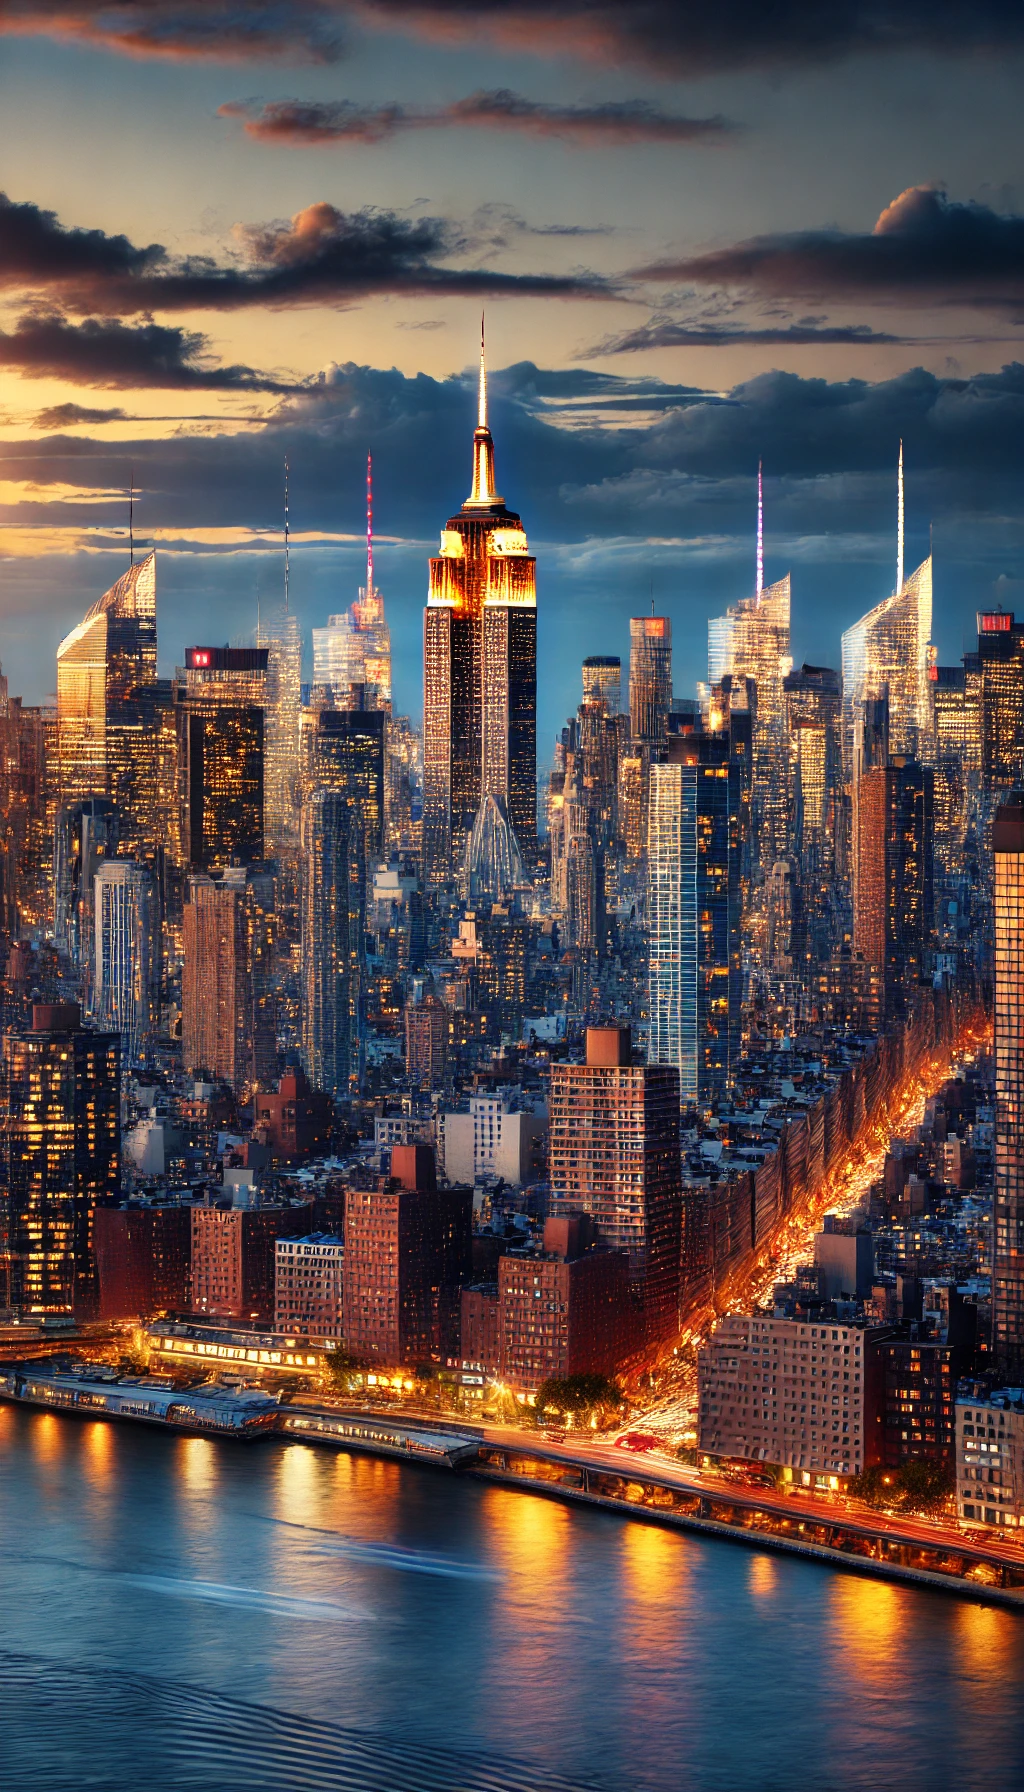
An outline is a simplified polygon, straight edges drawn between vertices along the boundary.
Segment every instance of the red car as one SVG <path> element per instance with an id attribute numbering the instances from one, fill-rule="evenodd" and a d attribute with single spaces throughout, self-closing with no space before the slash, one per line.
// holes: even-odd
<path id="1" fill-rule="evenodd" d="M 662 1441 L 657 1435 L 638 1432 L 630 1432 L 618 1439 L 616 1447 L 637 1452 L 644 1452 L 660 1447 Z"/>

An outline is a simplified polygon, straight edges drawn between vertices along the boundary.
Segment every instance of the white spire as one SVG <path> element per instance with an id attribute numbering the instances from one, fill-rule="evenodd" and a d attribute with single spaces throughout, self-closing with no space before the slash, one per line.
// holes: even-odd
<path id="1" fill-rule="evenodd" d="M 367 460 L 366 495 L 367 525 L 366 529 L 367 539 L 367 580 L 366 587 L 367 597 L 372 596 L 374 589 L 373 555 L 372 500 L 372 454 L 368 453 Z"/>
<path id="2" fill-rule="evenodd" d="M 899 449 L 898 476 L 898 516 L 896 590 L 898 594 L 902 589 L 904 581 L 904 543 L 905 539 L 903 445 L 901 438 Z"/>
<path id="3" fill-rule="evenodd" d="M 478 428 L 488 428 L 487 407 L 487 393 L 485 347 L 485 315 L 482 311 L 481 318 L 481 334 L 478 402 Z"/>
<path id="4" fill-rule="evenodd" d="M 757 536 L 756 557 L 756 595 L 760 595 L 764 587 L 764 552 L 762 463 L 759 458 L 758 477 Z"/>

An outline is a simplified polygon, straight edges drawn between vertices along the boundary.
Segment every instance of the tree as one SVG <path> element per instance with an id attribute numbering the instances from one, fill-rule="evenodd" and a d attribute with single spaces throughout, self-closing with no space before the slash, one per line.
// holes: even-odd
<path id="1" fill-rule="evenodd" d="M 590 1418 L 594 1413 L 620 1409 L 624 1402 L 624 1395 L 616 1383 L 601 1373 L 582 1373 L 563 1378 L 551 1377 L 543 1382 L 536 1395 L 535 1414 L 537 1422 L 541 1423 L 545 1412 L 559 1413 L 564 1416 L 571 1415 L 575 1418 Z"/>
<path id="2" fill-rule="evenodd" d="M 323 1374 L 330 1388 L 337 1392 L 348 1392 L 353 1374 L 363 1367 L 362 1361 L 341 1348 L 325 1353 L 323 1360 Z"/>

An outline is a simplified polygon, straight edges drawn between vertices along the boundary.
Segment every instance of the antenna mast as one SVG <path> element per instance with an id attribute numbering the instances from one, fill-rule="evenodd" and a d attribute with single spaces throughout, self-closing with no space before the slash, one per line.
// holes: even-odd
<path id="1" fill-rule="evenodd" d="M 757 532 L 756 555 L 756 595 L 760 595 L 764 587 L 764 560 L 763 493 L 762 462 L 759 458 L 758 475 Z"/>
<path id="2" fill-rule="evenodd" d="M 129 517 L 130 564 L 130 566 L 134 566 L 134 546 L 133 523 L 134 493 L 134 468 L 132 463 L 130 474 Z"/>
<path id="3" fill-rule="evenodd" d="M 904 583 L 904 556 L 905 534 L 903 444 L 901 438 L 899 449 L 898 478 L 898 523 L 896 592 L 901 591 Z"/>
<path id="4" fill-rule="evenodd" d="M 289 608 L 290 560 L 289 486 L 289 460 L 286 454 L 284 462 L 284 608 L 287 615 Z"/>
<path id="5" fill-rule="evenodd" d="M 366 494 L 367 514 L 367 598 L 372 597 L 374 590 L 373 554 L 373 531 L 372 522 L 373 518 L 372 501 L 372 454 L 368 452 L 367 459 Z"/>

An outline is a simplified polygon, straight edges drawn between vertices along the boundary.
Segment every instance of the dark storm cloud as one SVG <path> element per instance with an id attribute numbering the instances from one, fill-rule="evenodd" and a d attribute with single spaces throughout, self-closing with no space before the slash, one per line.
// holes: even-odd
<path id="1" fill-rule="evenodd" d="M 208 57 L 224 59 L 282 57 L 329 62 L 340 57 L 352 25 L 464 40 L 496 39 L 534 53 L 573 54 L 617 63 L 625 59 L 671 73 L 696 74 L 734 69 L 802 65 L 858 54 L 926 50 L 952 54 L 1020 46 L 1024 38 L 1024 18 L 1015 0 L 845 0 L 831 5 L 818 0 L 725 0 L 711 8 L 699 0 L 484 0 L 372 0 L 167 0 L 0 0 L 0 30 L 81 39 L 135 55 Z"/>
<path id="2" fill-rule="evenodd" d="M 53 377 L 81 385 L 133 389 L 143 388 L 194 389 L 283 393 L 296 391 L 296 381 L 286 382 L 243 365 L 220 366 L 209 363 L 205 336 L 149 320 L 131 325 L 112 318 L 89 318 L 77 324 L 57 313 L 31 314 L 20 319 L 12 332 L 0 332 L 0 365 L 30 377 Z"/>
<path id="3" fill-rule="evenodd" d="M 764 236 L 705 254 L 664 261 L 635 271 L 638 277 L 654 281 L 681 280 L 719 287 L 742 287 L 773 296 L 856 297 L 917 304 L 927 301 L 1015 306 L 1024 303 L 1024 216 L 999 213 L 978 202 L 957 203 L 938 187 L 918 186 L 905 190 L 881 214 L 870 235 L 821 229 Z"/>
<path id="4" fill-rule="evenodd" d="M 581 358 L 676 347 L 711 347 L 745 345 L 767 346 L 806 345 L 873 345 L 915 340 L 876 331 L 865 325 L 829 326 L 816 320 L 772 327 L 685 324 L 669 318 L 654 318 L 647 324 L 621 334 L 607 337 L 582 352 Z"/>
<path id="5" fill-rule="evenodd" d="M 418 110 L 396 104 L 366 108 L 351 101 L 321 102 L 297 100 L 228 103 L 219 107 L 219 115 L 242 118 L 246 134 L 258 141 L 308 147 L 329 144 L 376 144 L 412 131 L 463 128 L 508 131 L 535 137 L 559 139 L 581 147 L 614 146 L 636 143 L 684 143 L 721 137 L 733 129 L 722 117 L 692 118 L 670 113 L 639 99 L 591 105 L 553 105 L 532 100 L 506 89 L 482 90 L 444 106 Z"/>
<path id="6" fill-rule="evenodd" d="M 15 203 L 0 193 L 0 287 L 57 291 L 64 305 L 76 310 L 128 313 L 158 309 L 233 309 L 246 306 L 343 305 L 379 293 L 425 296 L 607 296 L 608 285 L 596 276 L 507 274 L 483 268 L 448 268 L 438 263 L 473 249 L 473 232 L 442 218 L 410 219 L 377 207 L 346 214 L 324 201 L 304 208 L 289 220 L 239 227 L 235 232 L 244 258 L 232 261 L 193 257 L 173 259 L 160 244 L 137 249 L 126 237 L 63 226 L 54 214 L 27 202 Z"/>

